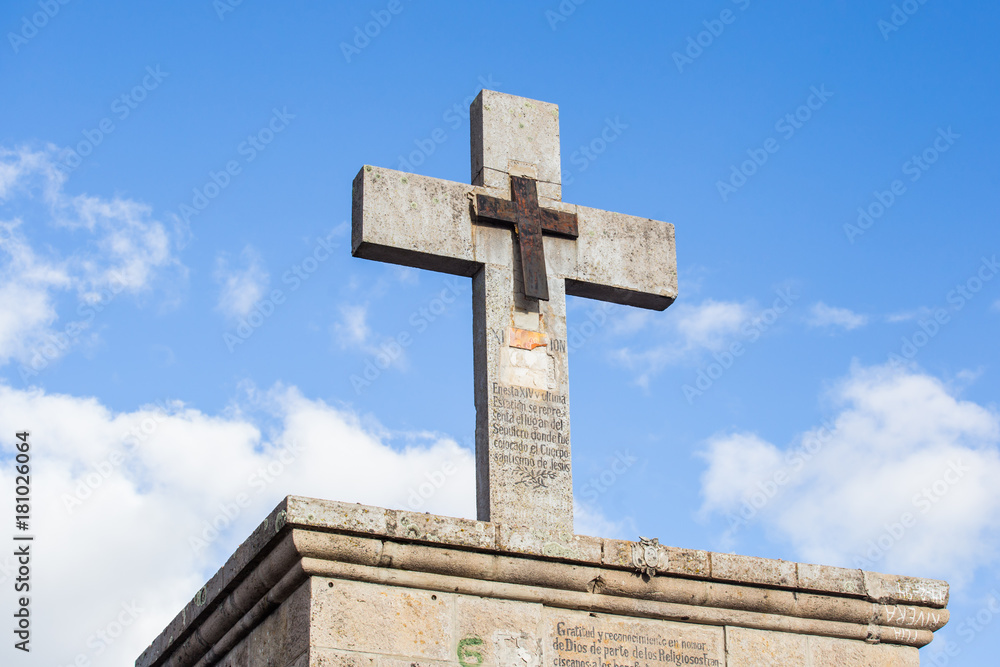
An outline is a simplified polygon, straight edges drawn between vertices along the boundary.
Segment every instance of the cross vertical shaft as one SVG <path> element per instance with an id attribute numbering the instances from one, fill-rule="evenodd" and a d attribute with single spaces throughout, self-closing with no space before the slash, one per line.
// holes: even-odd
<path id="1" fill-rule="evenodd" d="M 566 340 L 565 294 L 561 279 L 552 278 L 548 286 L 550 297 L 546 302 L 524 297 L 519 267 L 486 264 L 473 278 L 473 308 L 476 423 L 477 505 L 479 519 L 573 534 L 573 511 L 569 411 L 568 359 Z"/>
<path id="2" fill-rule="evenodd" d="M 490 260 L 473 277 L 473 315 L 475 362 L 477 505 L 479 519 L 573 534 L 573 509 L 569 412 L 568 360 L 566 338 L 565 287 L 563 277 L 547 271 L 543 243 L 573 243 L 572 239 L 544 239 L 538 193 L 539 180 L 550 195 L 559 193 L 560 181 L 557 106 L 484 91 L 472 106 L 473 166 L 479 165 L 480 178 L 510 192 L 511 205 L 491 218 L 480 211 L 479 219 L 513 222 L 513 234 L 505 228 L 477 227 L 475 242 Z"/>

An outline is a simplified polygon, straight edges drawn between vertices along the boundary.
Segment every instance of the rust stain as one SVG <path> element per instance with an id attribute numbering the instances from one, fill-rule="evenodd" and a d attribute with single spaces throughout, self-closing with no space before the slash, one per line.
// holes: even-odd
<path id="1" fill-rule="evenodd" d="M 512 327 L 508 331 L 508 346 L 526 350 L 532 350 L 541 346 L 547 346 L 548 342 L 547 336 L 543 333 Z"/>

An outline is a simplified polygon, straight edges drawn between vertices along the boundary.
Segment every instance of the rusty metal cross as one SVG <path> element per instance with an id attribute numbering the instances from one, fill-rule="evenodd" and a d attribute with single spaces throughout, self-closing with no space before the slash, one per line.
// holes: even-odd
<path id="1" fill-rule="evenodd" d="M 519 245 L 525 297 L 548 301 L 549 297 L 542 236 L 546 233 L 572 238 L 578 238 L 577 215 L 539 207 L 535 179 L 511 175 L 511 199 L 507 200 L 481 194 L 476 194 L 477 210 L 477 220 L 513 224 Z"/>

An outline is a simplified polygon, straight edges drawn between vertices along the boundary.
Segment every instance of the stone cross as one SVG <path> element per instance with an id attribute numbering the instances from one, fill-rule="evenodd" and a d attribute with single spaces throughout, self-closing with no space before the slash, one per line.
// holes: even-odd
<path id="1" fill-rule="evenodd" d="M 472 186 L 365 165 L 353 181 L 352 255 L 473 278 L 473 317 L 476 426 L 477 507 L 478 519 L 560 533 L 573 533 L 573 500 L 570 441 L 566 294 L 660 310 L 672 304 L 677 292 L 674 232 L 672 224 L 562 203 L 558 106 L 484 89 L 471 106 Z"/>

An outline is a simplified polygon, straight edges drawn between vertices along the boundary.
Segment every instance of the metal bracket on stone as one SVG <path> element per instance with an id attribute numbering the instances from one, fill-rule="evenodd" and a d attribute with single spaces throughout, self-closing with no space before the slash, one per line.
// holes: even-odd
<path id="1" fill-rule="evenodd" d="M 667 555 L 661 548 L 657 538 L 650 539 L 640 536 L 640 542 L 632 544 L 632 556 L 633 564 L 636 568 L 637 572 L 648 577 L 656 576 L 658 570 L 662 570 L 666 568 L 667 564 Z"/>

